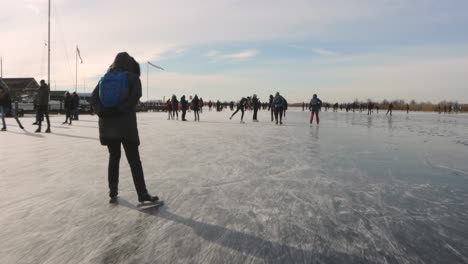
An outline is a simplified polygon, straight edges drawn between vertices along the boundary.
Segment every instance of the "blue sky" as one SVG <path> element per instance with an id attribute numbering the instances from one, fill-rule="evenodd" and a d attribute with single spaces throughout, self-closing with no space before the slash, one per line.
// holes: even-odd
<path id="1" fill-rule="evenodd" d="M 74 89 L 75 75 L 75 45 L 79 46 L 85 63 L 79 65 L 79 90 L 90 91 L 112 61 L 117 52 L 126 50 L 141 62 L 144 93 L 143 99 L 196 93 L 207 99 L 235 100 L 254 93 L 265 99 L 269 94 L 279 91 L 291 102 L 306 101 L 314 92 L 327 101 L 351 101 L 355 99 L 399 99 L 425 101 L 457 100 L 468 103 L 468 15 L 468 1 L 401 0 L 261 1 L 207 0 L 200 3 L 181 1 L 157 1 L 143 0 L 133 3 L 121 0 L 83 1 L 55 0 L 53 4 L 52 73 L 52 89 Z M 46 66 L 44 41 L 47 37 L 47 0 L 20 0 L 0 4 L 6 15 L 0 21 L 5 41 L 0 42 L 0 54 L 4 59 L 4 77 L 34 76 L 38 79 L 45 78 Z M 149 95 L 146 94 L 146 64 L 147 60 L 164 67 L 167 71 L 149 70 Z"/>

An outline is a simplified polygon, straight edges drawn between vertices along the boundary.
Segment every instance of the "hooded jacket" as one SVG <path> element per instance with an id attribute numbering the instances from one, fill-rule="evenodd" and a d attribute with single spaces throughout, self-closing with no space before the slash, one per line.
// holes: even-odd
<path id="1" fill-rule="evenodd" d="M 276 95 L 273 100 L 272 105 L 272 107 L 280 109 L 278 108 L 284 108 L 286 106 L 286 102 L 284 98 L 280 95 Z"/>
<path id="2" fill-rule="evenodd" d="M 309 104 L 309 107 L 312 112 L 319 112 L 321 108 L 322 104 L 322 101 L 316 96 L 314 96 L 311 100 Z"/>
<path id="3" fill-rule="evenodd" d="M 100 140 L 102 145 L 107 145 L 113 142 L 122 142 L 135 144 L 139 145 L 140 143 L 137 125 L 136 110 L 136 106 L 139 100 L 142 95 L 142 91 L 140 78 L 140 68 L 135 59 L 125 52 L 120 52 L 116 57 L 112 65 L 110 66 L 108 71 L 124 71 L 128 73 L 129 94 L 126 100 L 117 108 L 113 108 L 111 109 L 103 107 L 99 98 L 99 84 L 97 85 L 92 94 L 90 102 L 94 111 L 99 117 L 99 128 Z"/>

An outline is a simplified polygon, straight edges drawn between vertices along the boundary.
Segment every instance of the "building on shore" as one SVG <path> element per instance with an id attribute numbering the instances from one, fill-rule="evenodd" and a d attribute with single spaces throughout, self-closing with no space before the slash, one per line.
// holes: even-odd
<path id="1" fill-rule="evenodd" d="M 7 85 L 12 100 L 20 100 L 22 95 L 26 94 L 30 94 L 33 91 L 37 91 L 37 90 L 40 86 L 38 82 L 34 78 L 30 77 L 32 78 L 2 78 L 3 82 Z"/>

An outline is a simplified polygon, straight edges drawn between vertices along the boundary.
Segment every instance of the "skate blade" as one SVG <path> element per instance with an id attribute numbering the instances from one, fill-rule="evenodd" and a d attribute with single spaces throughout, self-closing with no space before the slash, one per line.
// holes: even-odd
<path id="1" fill-rule="evenodd" d="M 137 204 L 137 208 L 142 208 L 142 209 L 146 208 L 150 208 L 157 207 L 164 205 L 164 201 L 157 201 L 155 202 L 144 202 Z"/>

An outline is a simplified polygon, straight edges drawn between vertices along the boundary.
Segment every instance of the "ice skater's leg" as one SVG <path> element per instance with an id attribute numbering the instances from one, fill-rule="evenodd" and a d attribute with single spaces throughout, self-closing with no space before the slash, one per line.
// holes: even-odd
<path id="1" fill-rule="evenodd" d="M 17 123 L 20 128 L 20 129 L 24 129 L 24 128 L 21 123 L 19 119 L 15 110 L 15 109 L 12 108 L 11 111 L 12 116 L 13 116 Z"/>
<path id="2" fill-rule="evenodd" d="M 274 112 L 276 124 L 278 123 L 278 116 L 279 112 L 278 109 L 275 108 Z"/>
<path id="3" fill-rule="evenodd" d="M 50 122 L 48 110 L 48 108 L 47 110 L 48 106 L 44 106 L 46 107 L 45 111 L 45 115 L 47 123 L 47 128 L 46 132 L 49 131 L 50 133 Z"/>
<path id="4" fill-rule="evenodd" d="M 244 110 L 242 107 L 241 109 L 241 121 L 243 121 L 244 114 Z"/>
<path id="5" fill-rule="evenodd" d="M 235 116 L 234 115 L 241 109 L 239 108 L 237 108 L 237 110 L 231 115 L 230 119 L 233 119 L 231 118 Z"/>
<path id="6" fill-rule="evenodd" d="M 320 121 L 319 116 L 319 112 L 316 112 L 316 121 L 318 125 Z"/>
<path id="7" fill-rule="evenodd" d="M 1 127 L 6 129 L 6 124 L 5 120 L 6 110 L 3 106 L 0 106 L 1 115 L 2 123 L 3 126 Z"/>
<path id="8" fill-rule="evenodd" d="M 310 124 L 312 124 L 314 119 L 314 113 L 316 113 L 312 111 L 311 113 L 310 120 Z"/>
<path id="9" fill-rule="evenodd" d="M 109 197 L 114 197 L 118 195 L 119 173 L 119 166 L 121 155 L 121 143 L 119 142 L 113 142 L 115 143 L 108 144 L 109 157 L 108 172 Z"/>
<path id="10" fill-rule="evenodd" d="M 124 150 L 131 169 L 132 175 L 134 182 L 135 187 L 138 195 L 138 197 L 143 197 L 142 196 L 147 194 L 148 193 L 145 182 L 142 165 L 141 162 L 139 153 L 138 146 L 137 144 L 125 143 L 123 143 Z"/>

